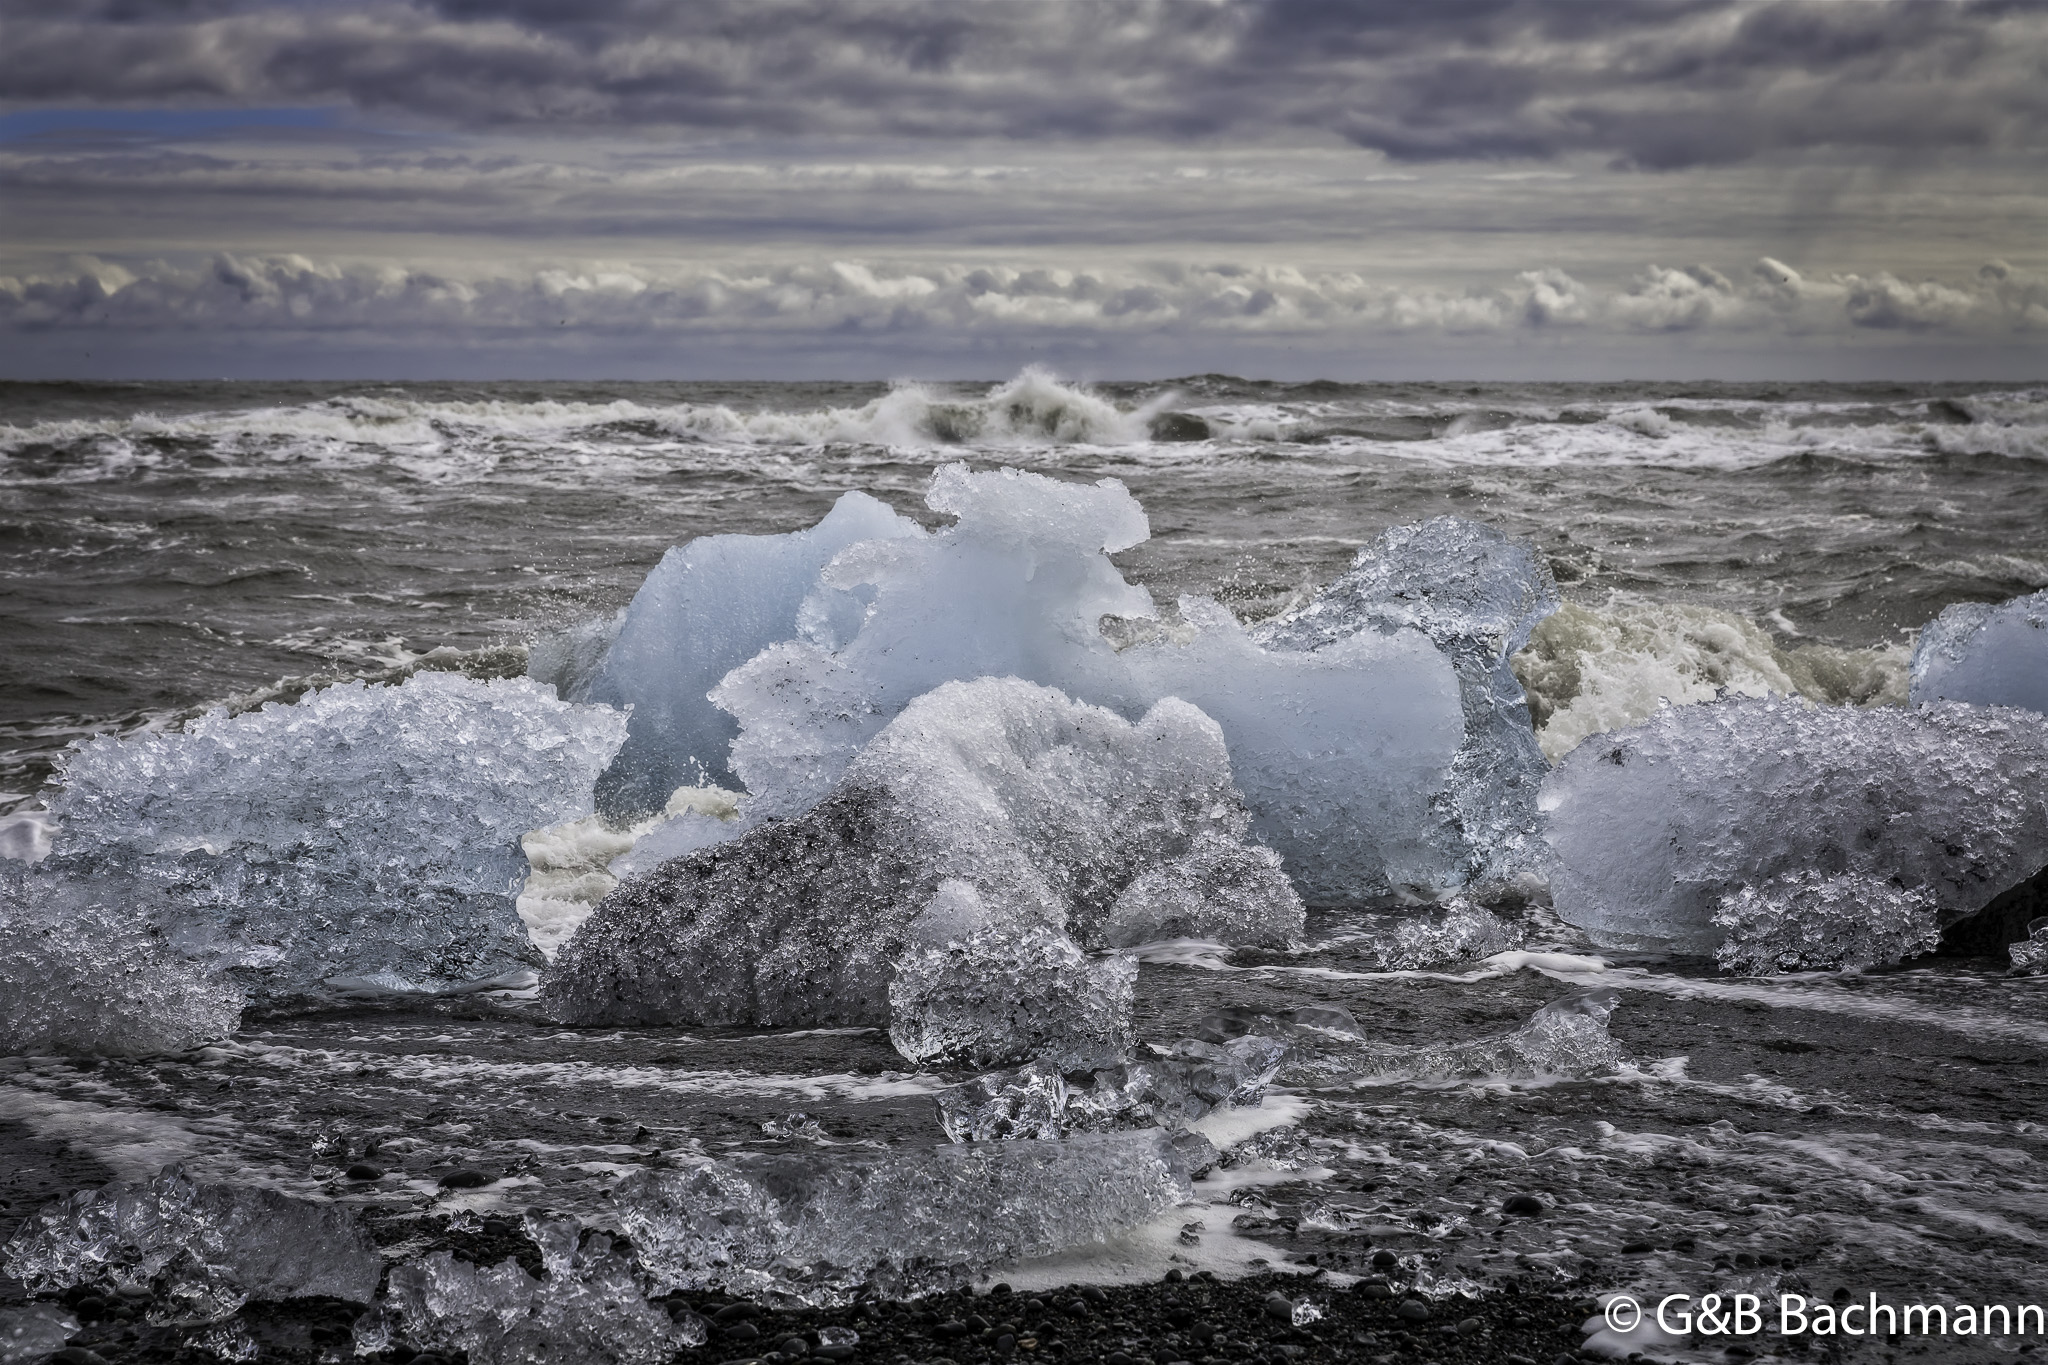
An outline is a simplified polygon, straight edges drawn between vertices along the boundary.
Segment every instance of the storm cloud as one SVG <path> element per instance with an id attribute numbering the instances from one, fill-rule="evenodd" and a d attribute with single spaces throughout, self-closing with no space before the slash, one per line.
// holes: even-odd
<path id="1" fill-rule="evenodd" d="M 375 116 L 469 129 L 668 130 L 753 135 L 836 134 L 954 140 L 1327 138 L 1409 161 L 1602 154 L 1658 169 L 1733 162 L 1775 151 L 1844 148 L 1899 158 L 2041 145 L 2048 140 L 2047 10 L 2005 2 L 1895 4 L 1461 0 L 1008 0 L 980 5 L 897 0 L 488 0 L 310 5 L 110 0 L 62 6 L 7 0 L 1 34 L 0 101 L 147 105 L 333 105 Z"/>

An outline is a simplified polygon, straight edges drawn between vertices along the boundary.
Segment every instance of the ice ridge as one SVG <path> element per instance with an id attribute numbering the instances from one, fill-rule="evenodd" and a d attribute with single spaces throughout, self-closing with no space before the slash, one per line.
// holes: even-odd
<path id="1" fill-rule="evenodd" d="M 1724 955 L 1724 961 L 1747 971 L 1892 962 L 1928 943 L 1932 932 L 1973 912 L 2048 864 L 2048 718 L 2029 711 L 1942 702 L 1909 711 L 1817 707 L 1797 701 L 1741 699 L 1666 709 L 1642 726 L 1585 743 L 1566 757 L 1543 787 L 1551 841 L 1558 858 L 1551 890 L 1557 914 L 1605 946 Z"/>

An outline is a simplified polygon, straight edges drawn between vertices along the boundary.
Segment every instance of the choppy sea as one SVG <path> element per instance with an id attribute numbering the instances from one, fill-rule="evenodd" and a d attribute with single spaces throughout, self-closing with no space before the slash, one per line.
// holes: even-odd
<path id="1" fill-rule="evenodd" d="M 1547 754 L 1649 716 L 1659 701 L 1792 692 L 1829 706 L 1900 704 L 1913 632 L 1950 603 L 2000 600 L 2048 586 L 2048 391 L 1947 384 L 1277 384 L 1207 374 L 1169 382 L 1073 384 L 1029 373 L 990 384 L 5 384 L 0 394 L 0 812 L 31 813 L 70 743 L 427 664 L 492 676 L 522 672 L 529 642 L 619 609 L 667 548 L 703 534 L 783 532 L 814 524 L 844 490 L 861 489 L 932 525 L 921 495 L 935 467 L 952 461 L 1126 484 L 1149 514 L 1152 536 L 1116 562 L 1161 602 L 1206 593 L 1251 622 L 1300 604 L 1388 526 L 1451 513 L 1539 546 L 1567 601 L 1517 662 Z M 1604 953 L 1556 923 L 1518 955 L 1386 971 L 1352 917 L 1320 912 L 1302 952 L 1155 951 L 1139 976 L 1139 1037 L 1178 1038 L 1218 1009 L 1342 1005 L 1386 1044 L 1440 1044 L 1512 1033 L 1544 1004 L 1589 989 L 1616 993 L 1608 1028 L 1623 1060 L 1587 1074 L 1389 1074 L 1326 1090 L 1275 1090 L 1210 1202 L 1099 1251 L 1009 1273 L 1018 1284 L 1156 1276 L 1164 1265 L 1365 1273 L 1376 1250 L 1396 1254 L 1391 1273 L 1430 1292 L 1480 1291 L 1510 1275 L 1583 1291 L 1877 1293 L 1891 1301 L 2048 1301 L 2048 979 L 2007 976 L 2003 961 L 1941 956 L 1882 971 L 1740 978 L 1700 961 Z M 237 1037 L 197 1052 L 142 1059 L 0 1061 L 0 1234 L 48 1197 L 163 1166 L 436 1217 L 550 1205 L 599 1217 L 608 1185 L 664 1153 L 933 1143 L 938 1077 L 908 1066 L 879 1031 L 561 1030 L 517 998 L 251 1018 Z M 339 1169 L 381 1135 L 419 1177 L 352 1194 Z M 1916 1341 L 1931 1359 L 1980 1360 L 2018 1349 L 2018 1338 Z M 443 1190 L 430 1174 L 454 1166 L 508 1177 L 480 1190 Z M 1543 1217 L 1501 1218 L 1502 1198 L 1536 1194 Z M 1670 1348 L 1718 1361 L 1717 1343 Z"/>

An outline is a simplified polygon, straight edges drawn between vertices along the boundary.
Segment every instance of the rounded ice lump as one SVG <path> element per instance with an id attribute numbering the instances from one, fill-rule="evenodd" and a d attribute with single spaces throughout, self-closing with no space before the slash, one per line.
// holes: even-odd
<path id="1" fill-rule="evenodd" d="M 1217 725 L 1184 701 L 1163 700 L 1136 722 L 1015 678 L 945 684 L 913 702 L 866 746 L 828 797 L 797 818 L 767 823 L 732 841 L 673 860 L 613 891 L 566 946 L 543 980 L 543 999 L 559 1019 L 580 1023 L 890 1024 L 892 982 L 913 954 L 937 954 L 936 975 L 919 965 L 904 989 L 904 1006 L 951 1016 L 902 1019 L 907 1037 L 956 1031 L 976 1058 L 1103 1044 L 1104 1009 L 1018 1002 L 1043 1013 L 1006 1042 L 992 1020 L 962 1021 L 958 1012 L 977 996 L 951 964 L 951 944 L 961 944 L 963 961 L 988 953 L 1005 973 L 1066 939 L 1075 954 L 1136 944 L 1168 920 L 1179 930 L 1277 946 L 1300 932 L 1304 910 L 1275 857 L 1247 842 L 1248 821 Z M 1104 979 L 1104 1004 L 1127 1010 L 1129 992 Z M 1039 958 L 1046 972 L 1089 971 L 1077 956 L 1065 965 Z M 1207 895 L 1224 878 L 1229 895 Z"/>
<path id="2" fill-rule="evenodd" d="M 1557 914 L 1607 946 L 1700 953 L 1724 949 L 1728 965 L 1766 971 L 1786 957 L 1799 966 L 1870 965 L 1926 945 L 1932 931 L 1967 916 L 2048 865 L 2048 718 L 2028 711 L 1947 703 L 1910 710 L 1817 707 L 1795 700 L 1740 700 L 1666 709 L 1641 727 L 1588 740 L 1565 758 L 1542 789 L 1556 863 L 1551 888 Z M 1876 885 L 1891 887 L 1859 916 L 1845 907 Z M 1806 917 L 1830 927 L 1826 934 L 1787 931 L 1784 922 Z"/>
<path id="3" fill-rule="evenodd" d="M 446 673 L 420 673 L 398 687 L 345 684 L 239 716 L 216 710 L 179 732 L 97 740 L 73 752 L 49 801 L 59 831 L 49 858 L 15 871 L 0 892 L 0 938 L 15 949 L 3 1047 L 47 1040 L 65 1050 L 149 1051 L 232 1030 L 242 996 L 271 1005 L 331 997 L 336 990 L 439 990 L 532 968 L 540 962 L 515 911 L 523 833 L 589 811 L 592 782 L 623 740 L 624 718 L 606 708 L 568 705 L 526 678 L 488 682 Z"/>
<path id="4" fill-rule="evenodd" d="M 2048 590 L 1994 604 L 1966 603 L 1949 606 L 1921 631 L 1912 655 L 1910 697 L 1915 704 L 1944 699 L 2048 712 Z"/>

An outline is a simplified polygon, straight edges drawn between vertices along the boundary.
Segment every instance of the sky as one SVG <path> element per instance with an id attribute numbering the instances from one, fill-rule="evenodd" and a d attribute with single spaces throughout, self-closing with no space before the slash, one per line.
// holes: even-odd
<path id="1" fill-rule="evenodd" d="M 1084 378 L 1149 378 L 1215 371 L 1291 379 L 2038 379 L 2048 374 L 2048 3 L 1732 3 L 1720 0 L 402 0 L 0 0 L 0 377 L 755 378 L 998 377 L 1035 362 Z"/>

